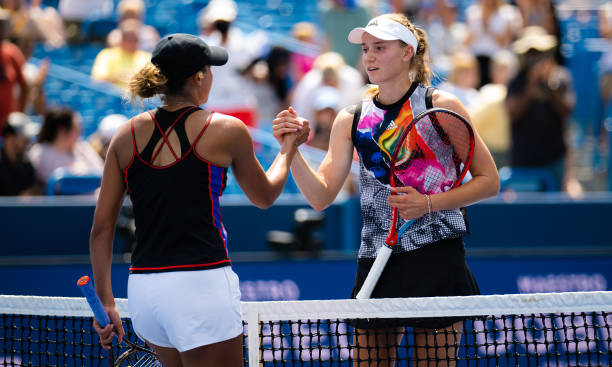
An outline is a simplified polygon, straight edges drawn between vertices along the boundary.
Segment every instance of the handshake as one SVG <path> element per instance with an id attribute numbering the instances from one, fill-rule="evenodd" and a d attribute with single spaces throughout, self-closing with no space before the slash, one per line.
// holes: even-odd
<path id="1" fill-rule="evenodd" d="M 273 121 L 273 135 L 281 145 L 288 142 L 285 141 L 287 138 L 289 143 L 293 143 L 295 146 L 299 146 L 307 141 L 309 137 L 310 131 L 309 121 L 299 116 L 292 106 L 278 113 L 276 117 Z"/>

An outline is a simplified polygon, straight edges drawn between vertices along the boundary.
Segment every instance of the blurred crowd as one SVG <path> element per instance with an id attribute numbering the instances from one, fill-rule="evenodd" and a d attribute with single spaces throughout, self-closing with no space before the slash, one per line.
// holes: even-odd
<path id="1" fill-rule="evenodd" d="M 332 123 L 340 109 L 359 102 L 368 82 L 361 66 L 361 49 L 345 40 L 351 28 L 363 26 L 382 9 L 405 14 L 428 34 L 435 75 L 434 85 L 457 96 L 469 111 L 474 125 L 490 149 L 498 167 L 538 170 L 549 177 L 554 189 L 580 195 L 582 189 L 572 169 L 574 156 L 569 139 L 571 117 L 576 99 L 572 79 L 561 52 L 559 21 L 554 0 L 473 0 L 469 6 L 454 0 L 393 0 L 381 1 L 331 0 L 320 3 L 317 22 L 297 22 L 278 44 L 265 30 L 247 31 L 237 23 L 241 7 L 232 0 L 209 0 L 196 17 L 198 33 L 207 43 L 225 47 L 230 55 L 228 65 L 213 69 L 214 85 L 206 106 L 211 110 L 235 116 L 251 127 L 266 129 L 277 112 L 291 105 L 311 122 L 312 132 L 309 143 L 314 148 L 327 150 Z M 56 6 L 45 6 L 41 0 L 0 0 L 0 36 L 2 40 L 0 67 L 0 195 L 43 195 L 50 178 L 59 170 L 76 174 L 100 175 L 106 149 L 115 130 L 129 118 L 119 113 L 99 117 L 97 132 L 83 137 L 78 106 L 62 106 L 46 98 L 45 87 L 51 60 L 46 59 L 35 65 L 29 61 L 37 43 L 52 49 L 95 43 L 104 44 L 91 66 L 92 83 L 111 83 L 120 90 L 126 86 L 131 75 L 148 61 L 160 34 L 145 18 L 147 2 L 143 0 L 59 0 Z M 599 64 L 601 104 L 607 116 L 612 114 L 612 64 L 612 1 L 608 1 L 599 9 L 601 37 L 610 43 Z M 90 37 L 83 29 L 91 17 L 110 21 L 114 28 L 104 37 Z M 600 149 L 606 148 L 602 137 Z"/>

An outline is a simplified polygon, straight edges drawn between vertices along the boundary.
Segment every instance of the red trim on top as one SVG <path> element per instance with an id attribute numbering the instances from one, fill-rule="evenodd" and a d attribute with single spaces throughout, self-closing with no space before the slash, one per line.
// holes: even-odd
<path id="1" fill-rule="evenodd" d="M 164 145 L 164 143 L 168 145 L 168 146 L 172 153 L 176 161 L 178 158 L 171 145 L 167 139 L 167 137 L 156 120 L 154 116 L 151 111 L 148 111 L 157 127 L 161 134 L 164 141 L 165 142 L 161 144 L 160 145 L 158 149 L 153 155 L 151 159 L 151 163 L 154 161 L 158 153 L 160 152 Z"/>
<path id="2" fill-rule="evenodd" d="M 221 168 L 227 168 L 225 167 L 219 166 L 205 159 L 198 154 L 196 149 L 195 146 L 203 134 L 204 132 L 208 127 L 211 122 L 213 113 L 215 112 L 211 112 L 211 113 L 207 119 L 204 127 L 200 133 L 196 138 L 193 144 L 192 143 L 192 148 L 195 156 L 202 161 L 208 164 Z"/>
<path id="3" fill-rule="evenodd" d="M 179 159 L 167 139 L 167 136 L 162 130 L 151 111 L 148 111 L 151 116 L 159 129 L 161 133 L 164 138 L 165 143 L 167 144 L 174 156 L 177 161 Z M 168 130 L 168 136 L 170 133 L 173 129 L 175 125 L 180 119 L 184 114 L 198 107 L 194 106 L 191 106 L 193 107 L 187 109 L 180 114 L 177 118 L 170 126 Z M 164 144 L 161 144 L 159 148 L 157 150 L 153 155 L 151 160 L 151 164 L 153 162 L 163 147 Z"/>
<path id="4" fill-rule="evenodd" d="M 214 112 L 211 112 L 205 123 L 204 127 L 202 129 L 192 144 L 192 148 L 193 147 L 196 145 L 200 138 L 208 127 L 212 119 L 212 114 L 213 116 Z M 195 153 L 195 148 L 194 151 Z"/>
<path id="5" fill-rule="evenodd" d="M 129 168 L 130 168 L 134 161 L 134 157 L 138 154 L 137 149 L 135 135 L 133 121 L 134 117 L 130 121 L 132 135 L 133 145 L 133 154 L 130 163 L 124 169 L 124 179 L 126 187 L 126 188 L 129 192 L 129 186 L 127 178 L 127 172 Z"/>
<path id="6" fill-rule="evenodd" d="M 224 260 L 223 260 L 211 263 L 201 264 L 179 265 L 172 266 L 158 267 L 140 267 L 138 268 L 134 267 L 130 267 L 129 269 L 130 271 L 134 270 L 138 271 L 143 270 L 162 270 L 171 269 L 184 268 L 203 267 L 207 267 L 217 265 L 223 263 L 231 263 L 230 259 L 226 259 Z"/>
<path id="7" fill-rule="evenodd" d="M 187 157 L 190 151 L 193 150 L 196 157 L 202 161 L 206 163 L 222 169 L 227 169 L 227 167 L 223 167 L 210 162 L 199 156 L 195 150 L 195 141 L 191 146 L 189 150 L 179 158 L 179 159 L 172 163 L 164 166 L 156 166 L 144 160 L 140 155 L 140 154 L 136 149 L 135 153 L 139 160 L 144 164 L 152 168 L 157 169 L 165 169 L 173 166 L 180 162 Z M 213 112 L 208 118 L 204 127 L 197 139 L 201 136 L 210 123 Z"/>

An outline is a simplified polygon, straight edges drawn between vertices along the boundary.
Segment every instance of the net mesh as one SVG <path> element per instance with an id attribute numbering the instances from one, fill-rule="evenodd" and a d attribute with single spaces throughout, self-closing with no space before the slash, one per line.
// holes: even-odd
<path id="1" fill-rule="evenodd" d="M 282 366 L 569 366 L 608 366 L 612 364 L 612 292 L 578 292 L 566 293 L 428 298 L 271 302 L 243 302 L 245 365 Z M 91 312 L 83 298 L 0 296 L 0 366 L 108 366 L 107 353 L 98 346 L 97 337 L 91 326 Z M 116 302 L 123 317 L 128 339 L 137 342 L 129 317 L 126 299 Z M 121 351 L 117 346 L 114 352 L 117 357 Z"/>

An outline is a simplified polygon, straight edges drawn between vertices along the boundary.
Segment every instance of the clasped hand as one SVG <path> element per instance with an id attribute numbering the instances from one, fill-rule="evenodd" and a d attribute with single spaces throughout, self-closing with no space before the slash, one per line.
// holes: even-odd
<path id="1" fill-rule="evenodd" d="M 309 121 L 300 117 L 292 107 L 289 107 L 289 109 L 279 112 L 273 122 L 273 135 L 282 146 L 286 136 L 287 137 L 295 138 L 295 145 L 300 145 L 307 141 L 310 132 Z"/>

